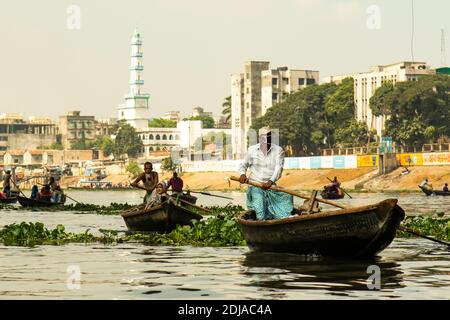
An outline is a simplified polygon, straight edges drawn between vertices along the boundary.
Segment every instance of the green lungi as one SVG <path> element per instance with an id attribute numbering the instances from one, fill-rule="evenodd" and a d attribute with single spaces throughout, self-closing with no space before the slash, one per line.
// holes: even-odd
<path id="1" fill-rule="evenodd" d="M 290 217 L 292 212 L 294 208 L 293 203 L 293 196 L 285 193 L 271 190 L 265 190 L 259 187 L 249 186 L 246 200 L 248 209 L 252 209 L 256 212 L 257 220 L 266 220 L 277 219 L 281 218 Z"/>

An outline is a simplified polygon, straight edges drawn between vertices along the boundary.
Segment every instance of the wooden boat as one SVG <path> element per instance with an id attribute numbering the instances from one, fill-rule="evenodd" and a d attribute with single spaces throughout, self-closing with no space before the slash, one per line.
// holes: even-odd
<path id="1" fill-rule="evenodd" d="M 22 206 L 25 207 L 51 207 L 55 206 L 64 205 L 65 201 L 66 201 L 66 197 L 64 195 L 62 201 L 58 202 L 54 202 L 38 200 L 28 198 L 20 196 L 18 196 L 17 199 Z"/>
<path id="2" fill-rule="evenodd" d="M 142 231 L 165 232 L 169 232 L 175 229 L 177 225 L 182 225 L 180 226 L 188 225 L 192 226 L 192 220 L 200 220 L 204 217 L 191 211 L 186 207 L 177 204 L 174 199 L 169 199 L 169 200 L 157 206 L 145 209 L 145 204 L 142 204 L 121 214 L 126 224 L 129 231 Z"/>
<path id="3" fill-rule="evenodd" d="M 450 192 L 439 191 L 437 190 L 432 190 L 427 188 L 421 187 L 419 184 L 419 188 L 428 196 L 433 195 L 446 196 L 450 196 Z"/>
<path id="4" fill-rule="evenodd" d="M 242 226 L 245 239 L 249 247 L 255 251 L 276 252 L 285 252 L 301 254 L 319 254 L 325 256 L 367 257 L 373 256 L 385 249 L 393 240 L 400 223 L 404 218 L 404 210 L 397 205 L 397 199 L 388 199 L 376 204 L 352 208 L 328 211 L 317 213 L 296 215 L 288 218 L 273 220 L 255 221 L 255 212 L 251 210 L 247 211 L 240 216 L 238 220 Z"/>
<path id="5" fill-rule="evenodd" d="M 341 193 L 331 191 L 327 190 L 322 190 L 320 194 L 323 199 L 341 199 L 345 196 L 343 192 L 341 190 Z"/>
<path id="6" fill-rule="evenodd" d="M 16 203 L 17 201 L 17 196 L 12 196 L 14 197 L 0 198 L 0 203 L 5 204 L 9 204 Z"/>
<path id="7" fill-rule="evenodd" d="M 183 192 L 183 194 L 179 196 L 176 194 L 172 194 L 171 197 L 175 199 L 178 197 L 183 200 L 193 204 L 195 204 L 198 198 L 192 195 L 191 195 L 189 191 L 185 192 Z"/>

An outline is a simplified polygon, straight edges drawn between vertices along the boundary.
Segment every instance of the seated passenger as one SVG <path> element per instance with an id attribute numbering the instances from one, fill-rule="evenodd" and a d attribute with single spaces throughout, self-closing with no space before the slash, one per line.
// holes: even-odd
<path id="1" fill-rule="evenodd" d="M 32 189 L 31 190 L 31 196 L 30 198 L 34 200 L 36 200 L 38 197 L 38 191 L 39 193 L 38 187 L 37 185 L 33 185 Z"/>
<path id="2" fill-rule="evenodd" d="M 445 183 L 443 189 L 444 192 L 449 192 L 448 183 Z"/>
<path id="3" fill-rule="evenodd" d="M 50 202 L 51 200 L 52 194 L 50 190 L 50 186 L 49 185 L 45 185 L 41 190 L 38 195 L 38 200 L 42 201 L 46 201 Z"/>
<path id="4" fill-rule="evenodd" d="M 163 180 L 157 184 L 156 188 L 152 191 L 151 195 L 147 198 L 147 202 L 146 207 L 147 208 L 154 206 L 156 206 L 164 202 L 168 199 L 168 196 L 166 192 L 167 186 L 166 188 L 166 184 Z"/>
<path id="5" fill-rule="evenodd" d="M 53 193 L 51 199 L 52 202 L 61 202 L 63 194 L 63 192 L 59 185 L 54 188 Z"/>

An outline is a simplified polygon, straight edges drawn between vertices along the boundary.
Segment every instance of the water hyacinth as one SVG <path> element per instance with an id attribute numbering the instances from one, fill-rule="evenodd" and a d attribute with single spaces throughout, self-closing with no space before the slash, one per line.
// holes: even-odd
<path id="1" fill-rule="evenodd" d="M 170 233 L 162 234 L 154 232 L 150 233 L 138 233 L 119 235 L 119 231 L 100 229 L 102 236 L 96 236 L 92 234 L 87 230 L 83 233 L 66 233 L 64 225 L 59 225 L 54 229 L 47 229 L 41 222 L 33 223 L 23 222 L 19 224 L 13 224 L 4 226 L 0 231 L 0 242 L 6 245 L 13 245 L 30 246 L 44 244 L 51 244 L 58 245 L 66 243 L 104 243 L 110 244 L 126 242 L 142 242 L 149 245 L 182 245 L 205 246 L 226 246 L 245 245 L 241 228 L 237 221 L 236 216 L 244 209 L 239 206 L 228 206 L 223 208 L 215 207 L 211 208 L 213 215 L 201 221 L 194 222 L 193 227 L 185 226 L 183 227 L 179 226 Z"/>
<path id="2" fill-rule="evenodd" d="M 450 218 L 444 218 L 444 212 L 432 212 L 426 215 L 410 217 L 406 217 L 402 225 L 407 228 L 411 229 L 421 234 L 426 235 L 432 236 L 439 240 L 448 241 L 450 240 Z M 411 237 L 411 234 L 399 230 L 398 235 L 401 237 Z"/>

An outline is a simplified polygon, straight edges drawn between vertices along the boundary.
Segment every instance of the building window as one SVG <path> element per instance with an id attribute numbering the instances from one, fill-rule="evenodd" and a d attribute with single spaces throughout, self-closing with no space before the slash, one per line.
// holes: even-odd
<path id="1" fill-rule="evenodd" d="M 250 74 L 248 73 L 246 73 L 246 79 L 249 79 L 250 78 Z"/>
<path id="2" fill-rule="evenodd" d="M 308 78 L 307 81 L 307 85 L 311 85 L 315 84 L 315 79 L 313 78 Z"/>
<path id="3" fill-rule="evenodd" d="M 161 138 L 159 134 L 156 135 L 156 140 L 161 140 Z"/>
<path id="4" fill-rule="evenodd" d="M 246 107 L 248 110 L 250 106 L 248 102 L 246 103 Z"/>
<path id="5" fill-rule="evenodd" d="M 173 140 L 173 135 L 169 135 L 169 140 Z"/>
<path id="6" fill-rule="evenodd" d="M 246 91 L 246 93 L 249 94 L 250 92 L 250 90 L 247 86 Z"/>
<path id="7" fill-rule="evenodd" d="M 298 85 L 304 85 L 305 83 L 305 79 L 303 78 L 298 78 Z"/>
<path id="8" fill-rule="evenodd" d="M 153 140 L 154 138 L 153 134 L 150 134 L 149 137 L 150 140 Z"/>
<path id="9" fill-rule="evenodd" d="M 282 79 L 285 84 L 289 84 L 289 78 L 283 77 L 283 79 Z"/>
<path id="10" fill-rule="evenodd" d="M 277 100 L 278 98 L 278 93 L 272 93 L 272 100 Z"/>
<path id="11" fill-rule="evenodd" d="M 124 111 L 122 111 L 121 114 L 122 117 L 124 117 Z"/>
<path id="12" fill-rule="evenodd" d="M 149 147 L 149 151 L 154 151 L 153 148 L 154 147 Z"/>
<path id="13" fill-rule="evenodd" d="M 272 85 L 277 85 L 278 83 L 278 78 L 274 77 L 273 79 L 272 77 Z"/>
<path id="14" fill-rule="evenodd" d="M 8 136 L 0 136 L 0 141 L 8 141 Z"/>
<path id="15" fill-rule="evenodd" d="M 165 133 L 162 137 L 162 140 L 167 140 L 167 136 Z"/>

